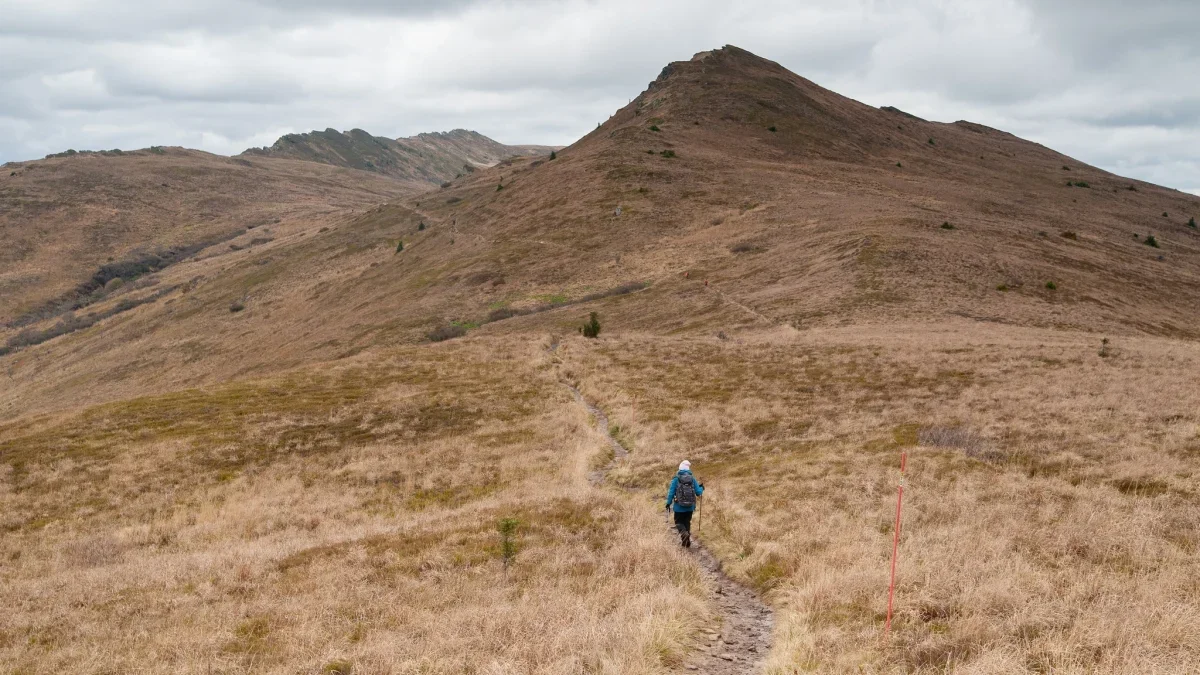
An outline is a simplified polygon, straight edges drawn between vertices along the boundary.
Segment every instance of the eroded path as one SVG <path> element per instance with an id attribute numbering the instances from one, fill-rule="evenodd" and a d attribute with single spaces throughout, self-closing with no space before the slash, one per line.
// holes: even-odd
<path id="1" fill-rule="evenodd" d="M 761 672 L 770 645 L 773 622 L 773 613 L 753 591 L 731 579 L 723 573 L 720 562 L 697 538 L 693 538 L 692 552 L 696 557 L 712 594 L 711 601 L 719 610 L 721 622 L 719 629 L 703 631 L 695 649 L 684 662 L 687 671 L 715 675 L 739 675 Z M 613 449 L 613 459 L 603 467 L 588 474 L 593 485 L 602 483 L 610 471 L 630 453 L 610 434 L 608 418 L 601 408 L 586 400 L 576 387 L 564 382 L 577 401 L 588 409 L 595 419 L 597 428 Z M 673 526 L 670 531 L 674 538 Z"/>

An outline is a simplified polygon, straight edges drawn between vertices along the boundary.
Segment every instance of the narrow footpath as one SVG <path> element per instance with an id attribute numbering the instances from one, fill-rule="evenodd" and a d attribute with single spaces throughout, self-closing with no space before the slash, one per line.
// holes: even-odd
<path id="1" fill-rule="evenodd" d="M 720 561 L 694 536 L 691 550 L 706 578 L 707 586 L 712 594 L 710 599 L 720 612 L 721 624 L 719 629 L 703 631 L 694 650 L 685 661 L 686 671 L 709 675 L 742 675 L 761 672 L 770 647 L 773 623 L 773 613 L 753 591 L 731 579 L 722 572 Z M 591 473 L 588 480 L 597 485 L 603 483 L 610 471 L 630 453 L 610 434 L 607 415 L 597 406 L 587 401 L 579 390 L 568 383 L 563 382 L 577 401 L 588 409 L 596 420 L 597 428 L 611 446 L 614 457 L 607 465 Z M 669 531 L 674 541 L 678 542 L 673 525 Z"/>

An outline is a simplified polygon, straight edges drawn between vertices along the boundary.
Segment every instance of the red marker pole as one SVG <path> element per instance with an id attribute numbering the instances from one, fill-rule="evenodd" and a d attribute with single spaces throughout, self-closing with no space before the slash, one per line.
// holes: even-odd
<path id="1" fill-rule="evenodd" d="M 905 484 L 904 474 L 906 466 L 906 452 L 902 452 L 901 459 L 901 476 L 898 488 L 898 497 L 894 530 L 893 549 L 891 563 L 891 577 L 889 587 L 887 614 L 885 626 L 885 640 L 889 635 L 893 609 L 897 558 L 901 524 L 901 513 L 902 501 Z"/>

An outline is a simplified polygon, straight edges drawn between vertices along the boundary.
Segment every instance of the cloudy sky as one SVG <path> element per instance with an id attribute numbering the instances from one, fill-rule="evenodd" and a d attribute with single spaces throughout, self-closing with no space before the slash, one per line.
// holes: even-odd
<path id="1" fill-rule="evenodd" d="M 230 155 L 293 131 L 357 127 L 392 137 L 465 126 L 508 143 L 568 144 L 637 95 L 665 64 L 726 43 L 743 47 L 830 88 L 873 105 L 893 105 L 935 121 L 969 119 L 1016 133 L 1112 171 L 1200 194 L 1200 3 L 1189 0 L 970 0 L 739 0 L 513 0 L 252 0 L 0 0 L 0 162 L 28 159 L 63 150 L 182 145 Z"/>

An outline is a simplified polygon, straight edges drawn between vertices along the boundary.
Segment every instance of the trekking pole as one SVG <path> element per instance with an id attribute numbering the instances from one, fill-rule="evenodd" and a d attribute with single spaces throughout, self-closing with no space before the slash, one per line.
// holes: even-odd
<path id="1" fill-rule="evenodd" d="M 702 519 L 702 497 L 698 495 L 697 500 L 697 536 L 700 532 Z"/>

